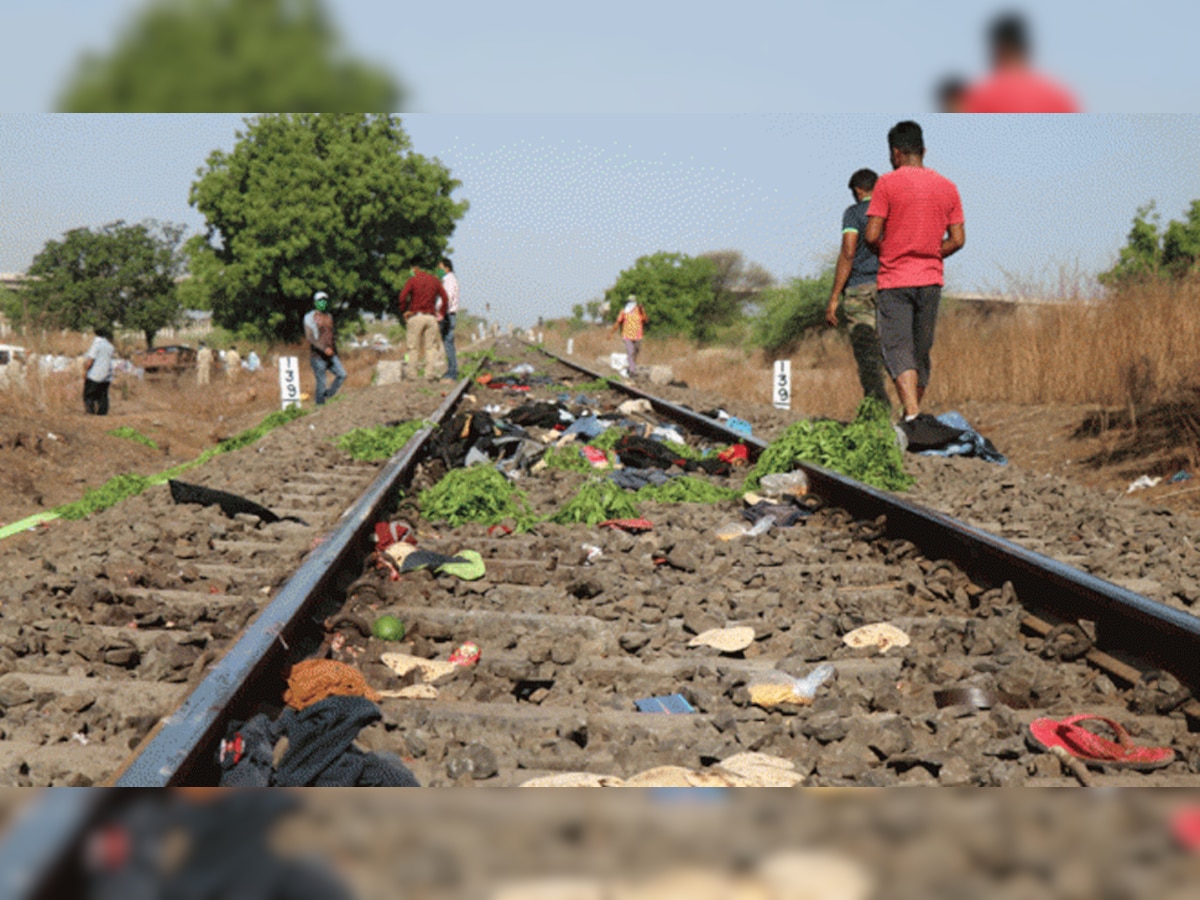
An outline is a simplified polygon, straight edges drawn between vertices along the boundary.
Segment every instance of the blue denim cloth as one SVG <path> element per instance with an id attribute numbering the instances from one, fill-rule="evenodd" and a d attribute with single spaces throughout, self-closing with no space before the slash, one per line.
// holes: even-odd
<path id="1" fill-rule="evenodd" d="M 316 382 L 316 392 L 315 401 L 317 405 L 321 405 L 327 400 L 335 395 L 346 378 L 346 372 L 337 355 L 327 358 L 321 355 L 313 354 L 310 359 Z M 332 371 L 334 378 L 333 384 L 326 389 L 326 375 L 327 371 Z"/>
<path id="2" fill-rule="evenodd" d="M 987 439 L 974 430 L 963 416 L 957 412 L 948 412 L 936 417 L 938 421 L 945 425 L 963 430 L 959 441 L 947 445 L 938 449 L 921 451 L 921 455 L 932 456 L 974 456 L 989 462 L 1003 465 L 1007 465 L 1007 458 Z"/>
<path id="3" fill-rule="evenodd" d="M 439 330 L 443 341 L 445 354 L 447 362 L 447 371 L 444 377 L 454 380 L 458 380 L 458 372 L 456 350 L 454 339 L 454 331 L 457 313 L 448 313 L 439 324 Z"/>

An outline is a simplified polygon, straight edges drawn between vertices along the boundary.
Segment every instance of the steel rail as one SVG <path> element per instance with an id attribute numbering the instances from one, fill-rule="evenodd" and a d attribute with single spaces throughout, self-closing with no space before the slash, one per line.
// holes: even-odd
<path id="1" fill-rule="evenodd" d="M 215 784 L 218 780 L 216 748 L 229 722 L 252 715 L 266 682 L 285 688 L 283 675 L 294 653 L 293 646 L 303 642 L 310 618 L 325 596 L 345 587 L 336 582 L 352 560 L 355 566 L 369 551 L 373 524 L 395 507 L 397 487 L 412 474 L 434 429 L 453 411 L 473 380 L 469 377 L 460 381 L 428 420 L 432 423 L 418 431 L 381 471 L 369 487 L 342 516 L 337 526 L 307 558 L 264 610 L 250 624 L 237 641 L 179 707 L 156 726 L 108 783 L 117 787 L 162 787 L 192 783 Z"/>
<path id="2" fill-rule="evenodd" d="M 929 558 L 951 560 L 978 584 L 994 588 L 1010 581 L 1023 605 L 1059 622 L 1090 621 L 1096 624 L 1096 646 L 1118 655 L 1126 655 L 1172 673 L 1191 690 L 1200 695 L 1200 619 L 935 511 L 815 465 L 801 462 L 796 466 L 806 472 L 811 492 L 860 519 L 886 518 L 887 537 L 911 541 Z M 653 396 L 630 384 L 611 380 L 612 387 L 638 399 L 647 399 L 659 413 L 687 424 L 692 430 L 723 440 L 744 443 L 753 459 L 767 447 L 767 441 L 743 434 L 697 412 Z M 605 376 L 539 347 L 545 355 L 572 369 L 597 381 Z"/>

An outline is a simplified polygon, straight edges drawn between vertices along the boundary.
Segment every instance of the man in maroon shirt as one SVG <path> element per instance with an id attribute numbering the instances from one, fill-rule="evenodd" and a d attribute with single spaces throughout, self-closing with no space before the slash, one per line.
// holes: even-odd
<path id="1" fill-rule="evenodd" d="M 426 380 L 436 380 L 444 363 L 441 357 L 441 340 L 438 322 L 448 308 L 449 299 L 441 280 L 418 267 L 414 266 L 410 277 L 401 291 L 398 300 L 400 313 L 405 323 L 407 338 L 407 363 L 404 368 L 404 378 L 416 377 L 418 350 L 423 347 L 423 360 Z"/>
<path id="2" fill-rule="evenodd" d="M 1030 44 L 1026 23 L 1020 15 L 1007 14 L 994 21 L 989 30 L 993 70 L 989 76 L 967 90 L 957 111 L 968 113 L 1075 113 L 1080 111 L 1075 98 L 1065 89 L 1032 68 Z"/>
<path id="3" fill-rule="evenodd" d="M 891 375 L 904 408 L 904 423 L 916 421 L 930 375 L 930 355 L 943 280 L 943 260 L 963 247 L 965 242 L 964 219 L 958 191 L 952 182 L 922 164 L 925 150 L 921 128 L 916 122 L 903 121 L 887 133 L 893 171 L 878 177 L 867 212 L 865 242 L 879 254 L 877 324 L 885 366 Z"/>

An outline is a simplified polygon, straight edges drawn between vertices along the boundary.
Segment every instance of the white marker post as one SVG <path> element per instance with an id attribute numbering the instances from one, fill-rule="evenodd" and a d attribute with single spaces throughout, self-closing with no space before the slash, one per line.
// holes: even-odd
<path id="1" fill-rule="evenodd" d="M 566 355 L 570 356 L 573 355 L 573 338 L 569 338 L 567 342 Z"/>
<path id="2" fill-rule="evenodd" d="M 279 368 L 281 399 L 281 408 L 285 410 L 292 406 L 301 407 L 300 394 L 298 358 L 294 356 L 279 357 Z"/>
<path id="3" fill-rule="evenodd" d="M 773 404 L 776 409 L 791 410 L 791 365 L 790 360 L 777 360 L 774 365 L 773 388 Z"/>

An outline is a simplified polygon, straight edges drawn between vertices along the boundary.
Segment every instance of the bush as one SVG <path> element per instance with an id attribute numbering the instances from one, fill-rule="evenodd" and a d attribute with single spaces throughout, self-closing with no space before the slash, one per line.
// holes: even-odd
<path id="1" fill-rule="evenodd" d="M 753 320 L 752 341 L 770 352 L 791 352 L 808 329 L 823 326 L 825 311 L 833 284 L 834 271 L 831 267 L 816 278 L 795 277 L 787 286 L 764 290 L 759 296 L 760 313 Z"/>

